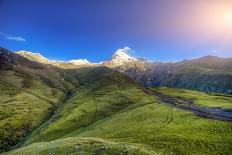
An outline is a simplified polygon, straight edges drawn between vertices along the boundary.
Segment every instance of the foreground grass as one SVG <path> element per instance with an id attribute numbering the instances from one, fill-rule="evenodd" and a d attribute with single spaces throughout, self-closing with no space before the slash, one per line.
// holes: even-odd
<path id="1" fill-rule="evenodd" d="M 18 153 L 24 154 L 31 151 L 31 154 L 37 154 L 32 150 L 38 150 L 47 153 L 64 154 L 65 150 L 67 152 L 77 154 L 81 152 L 70 152 L 68 151 L 73 149 L 78 142 L 89 137 L 93 140 L 101 139 L 102 141 L 115 143 L 112 147 L 106 143 L 103 146 L 108 148 L 101 153 L 105 154 L 120 154 L 125 149 L 122 144 L 128 145 L 133 148 L 137 148 L 135 152 L 126 152 L 126 154 L 181 154 L 230 154 L 232 150 L 232 124 L 228 122 L 206 119 L 196 116 L 194 113 L 174 108 L 164 104 L 159 103 L 157 99 L 152 96 L 145 94 L 135 83 L 131 83 L 131 80 L 106 68 L 98 67 L 100 68 L 86 68 L 69 72 L 80 81 L 80 85 L 73 97 L 59 109 L 50 122 L 30 135 L 25 143 L 27 146 L 9 153 L 10 154 Z M 80 149 L 83 153 L 90 154 L 99 149 L 99 142 L 95 141 L 85 149 Z"/>
<path id="2" fill-rule="evenodd" d="M 153 89 L 163 94 L 171 96 L 177 96 L 190 99 L 193 99 L 195 104 L 202 106 L 213 107 L 217 108 L 221 108 L 225 110 L 231 110 L 232 112 L 232 95 L 221 94 L 217 93 L 208 93 L 196 91 L 190 90 L 173 88 L 165 87 L 154 87 Z"/>
<path id="3" fill-rule="evenodd" d="M 50 142 L 45 142 L 35 143 L 26 147 L 21 148 L 4 154 L 7 155 L 9 154 L 13 155 L 17 155 L 21 154 L 26 155 L 36 154 L 45 155 L 50 154 L 54 155 L 58 154 L 63 155 L 78 154 L 76 155 L 103 154 L 107 155 L 112 154 L 128 154 L 143 155 L 156 154 L 156 153 L 150 150 L 149 150 L 142 145 L 138 145 L 123 143 L 118 143 L 110 141 L 97 138 L 82 138 L 68 137 L 70 138 L 61 139 Z"/>
<path id="4" fill-rule="evenodd" d="M 106 139 L 114 139 L 120 141 L 125 141 L 133 143 L 141 143 L 153 148 L 157 153 L 166 154 L 229 154 L 231 151 L 231 146 L 232 142 L 231 139 L 232 127 L 231 123 L 217 121 L 204 119 L 193 115 L 192 113 L 183 111 L 178 109 L 173 109 L 164 105 L 159 105 L 158 102 L 133 109 L 114 115 L 109 118 L 96 123 L 90 126 L 81 132 L 77 131 L 67 136 L 88 137 L 100 137 Z"/>

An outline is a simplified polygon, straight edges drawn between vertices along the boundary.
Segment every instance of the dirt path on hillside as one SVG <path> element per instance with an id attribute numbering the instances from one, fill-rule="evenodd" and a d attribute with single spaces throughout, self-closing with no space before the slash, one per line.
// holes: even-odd
<path id="1" fill-rule="evenodd" d="M 183 109 L 194 112 L 197 115 L 201 117 L 213 119 L 219 120 L 232 122 L 232 112 L 226 111 L 222 109 L 218 108 L 213 108 L 201 106 L 194 104 L 193 100 L 184 98 L 182 97 L 170 96 L 162 94 L 161 93 L 151 89 L 143 87 L 141 87 L 145 93 L 158 97 L 159 101 L 162 103 L 166 103 L 175 107 Z"/>

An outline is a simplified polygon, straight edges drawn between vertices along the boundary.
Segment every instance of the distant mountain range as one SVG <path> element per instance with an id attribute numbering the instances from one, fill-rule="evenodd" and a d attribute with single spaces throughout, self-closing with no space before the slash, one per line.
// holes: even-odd
<path id="1" fill-rule="evenodd" d="M 112 56 L 110 60 L 97 63 L 92 63 L 85 59 L 81 59 L 73 60 L 65 62 L 61 61 L 55 61 L 49 60 L 43 56 L 38 53 L 34 53 L 25 51 L 21 51 L 15 52 L 18 54 L 31 60 L 36 61 L 41 63 L 50 64 L 58 67 L 65 68 L 76 68 L 86 66 L 106 66 L 115 70 L 119 71 L 128 76 L 136 80 L 142 84 L 146 86 L 164 86 L 186 88 L 190 89 L 194 89 L 207 92 L 216 92 L 232 94 L 232 58 L 222 58 L 214 56 L 207 56 L 196 59 L 190 60 L 186 60 L 178 62 L 152 62 L 145 59 L 135 58 L 129 55 L 130 48 L 126 47 L 123 49 L 118 49 Z"/>
<path id="2" fill-rule="evenodd" d="M 130 52 L 131 49 L 128 47 L 123 48 L 125 49 L 119 49 L 112 55 L 112 59 L 110 60 L 97 63 L 92 63 L 90 62 L 86 59 L 77 59 L 66 61 L 60 61 L 50 60 L 43 56 L 39 53 L 35 53 L 28 51 L 16 51 L 15 53 L 20 55 L 30 60 L 45 64 L 49 64 L 60 67 L 64 68 L 68 68 L 72 66 L 70 66 L 70 65 L 74 65 L 71 67 L 83 66 L 84 65 L 95 65 L 99 66 L 100 65 L 113 67 L 120 66 L 124 65 L 126 63 L 136 61 L 140 61 L 140 59 L 135 58 L 129 55 L 128 52 Z M 70 64 L 68 65 L 66 64 Z"/>
<path id="3" fill-rule="evenodd" d="M 88 61 L 89 60 L 83 59 L 71 60 L 66 62 L 64 61 L 60 61 L 50 60 L 38 53 L 36 53 L 25 51 L 19 51 L 15 52 L 15 53 L 20 55 L 30 60 L 45 64 L 49 64 L 55 66 L 63 68 L 70 68 L 82 65 L 90 65 L 93 64 Z"/>

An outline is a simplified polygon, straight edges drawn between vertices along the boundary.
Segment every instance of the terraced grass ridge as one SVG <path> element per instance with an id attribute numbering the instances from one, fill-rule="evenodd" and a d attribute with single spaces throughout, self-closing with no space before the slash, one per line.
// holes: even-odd
<path id="1" fill-rule="evenodd" d="M 0 90 L 0 141 L 1 151 L 8 151 L 1 154 L 45 154 L 123 154 L 211 154 L 231 154 L 232 148 L 232 123 L 230 122 L 204 118 L 198 116 L 193 112 L 174 107 L 163 103 L 155 96 L 145 93 L 139 84 L 127 77 L 106 67 L 85 67 L 66 70 L 51 66 L 37 63 L 26 59 L 1 48 L 0 66 L 1 79 Z M 194 98 L 194 104 L 210 107 L 220 107 L 226 110 L 231 110 L 231 96 L 228 95 L 210 94 L 194 91 L 165 88 L 152 88 L 159 92 L 171 96 L 180 96 L 187 99 Z M 221 101 L 219 102 L 203 102 L 208 99 Z"/>

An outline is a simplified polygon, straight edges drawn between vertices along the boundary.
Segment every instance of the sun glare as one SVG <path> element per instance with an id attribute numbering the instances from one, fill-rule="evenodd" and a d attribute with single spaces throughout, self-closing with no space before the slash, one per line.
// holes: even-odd
<path id="1" fill-rule="evenodd" d="M 232 11 L 230 12 L 225 13 L 225 15 L 224 15 L 224 21 L 226 24 L 229 24 L 229 26 L 232 26 Z M 231 27 L 232 28 L 232 27 Z"/>

